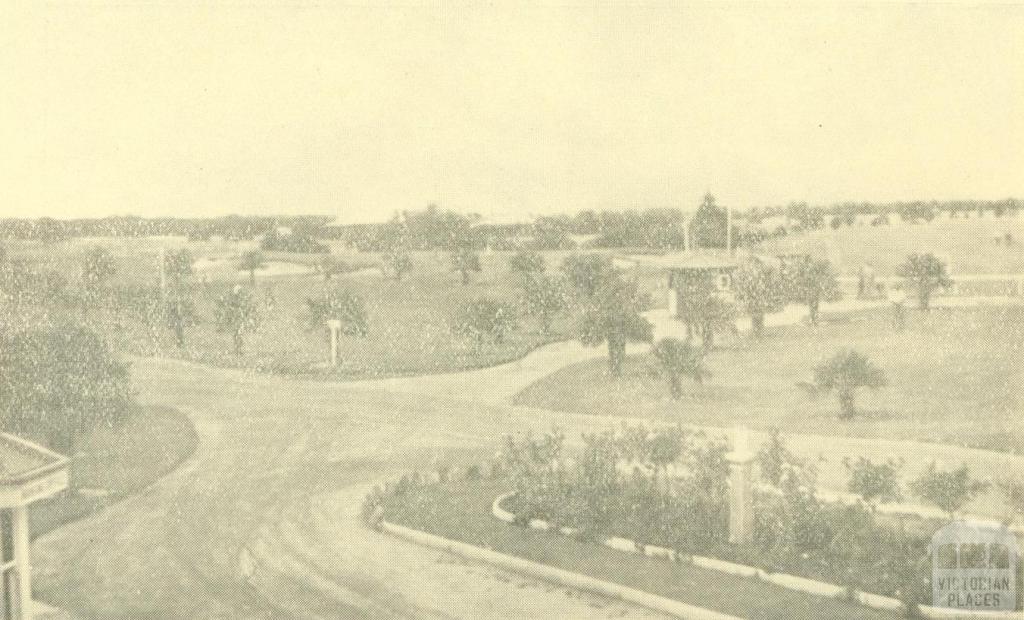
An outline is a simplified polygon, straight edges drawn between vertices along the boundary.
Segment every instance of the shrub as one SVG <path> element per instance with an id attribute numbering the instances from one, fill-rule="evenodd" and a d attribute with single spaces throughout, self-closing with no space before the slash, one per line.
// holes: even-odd
<path id="1" fill-rule="evenodd" d="M 902 466 L 902 462 L 898 463 L 890 459 L 883 463 L 874 463 L 864 457 L 860 457 L 853 463 L 847 458 L 843 462 L 851 477 L 848 483 L 848 489 L 861 497 L 864 502 L 874 510 L 879 504 L 901 501 L 901 492 L 899 478 L 899 471 Z"/>
<path id="2" fill-rule="evenodd" d="M 989 483 L 972 479 L 967 465 L 963 464 L 959 467 L 950 471 L 937 471 L 936 464 L 933 460 L 925 473 L 911 483 L 911 490 L 916 496 L 946 512 L 952 517 L 977 496 L 989 488 Z"/>
<path id="3" fill-rule="evenodd" d="M 459 335 L 472 338 L 478 347 L 488 340 L 494 343 L 502 342 L 507 332 L 514 328 L 517 322 L 514 310 L 507 304 L 486 297 L 469 302 L 462 307 L 455 317 L 452 324 L 452 331 Z"/>

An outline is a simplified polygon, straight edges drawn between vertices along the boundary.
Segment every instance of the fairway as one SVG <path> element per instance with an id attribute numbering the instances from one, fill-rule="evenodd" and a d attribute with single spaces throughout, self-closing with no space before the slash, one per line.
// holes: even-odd
<path id="1" fill-rule="evenodd" d="M 906 439 L 1021 452 L 1024 448 L 1024 433 L 1016 423 L 1024 379 L 1019 358 L 1024 344 L 1024 308 L 1010 307 L 999 309 L 910 311 L 908 329 L 897 333 L 888 325 L 886 313 L 875 312 L 832 318 L 818 327 L 793 326 L 768 329 L 763 339 L 743 339 L 727 348 L 712 351 L 705 361 L 712 375 L 702 386 L 685 381 L 682 399 L 670 400 L 666 381 L 654 375 L 655 361 L 646 354 L 629 357 L 622 379 L 608 377 L 606 360 L 594 360 L 567 367 L 531 385 L 516 397 L 517 404 L 558 410 L 718 426 L 745 424 L 757 429 L 779 428 L 784 432 Z M 844 347 L 856 349 L 885 370 L 889 384 L 875 393 L 863 390 L 859 395 L 860 414 L 851 421 L 839 421 L 837 400 L 824 396 L 814 398 L 796 384 L 811 380 L 814 366 Z"/>

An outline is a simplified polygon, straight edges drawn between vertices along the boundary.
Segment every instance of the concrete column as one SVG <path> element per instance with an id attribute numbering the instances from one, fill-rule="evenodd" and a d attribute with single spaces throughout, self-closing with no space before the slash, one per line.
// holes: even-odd
<path id="1" fill-rule="evenodd" d="M 748 430 L 742 427 L 735 430 L 733 436 L 733 451 L 727 454 L 726 458 L 730 465 L 729 514 L 729 541 L 735 544 L 748 543 L 753 540 L 753 482 L 752 477 L 754 454 L 748 447 Z"/>
<path id="2" fill-rule="evenodd" d="M 29 530 L 28 513 L 28 507 L 23 505 L 12 508 L 13 524 L 14 556 L 18 581 L 18 607 L 20 620 L 33 620 L 32 601 Z"/>

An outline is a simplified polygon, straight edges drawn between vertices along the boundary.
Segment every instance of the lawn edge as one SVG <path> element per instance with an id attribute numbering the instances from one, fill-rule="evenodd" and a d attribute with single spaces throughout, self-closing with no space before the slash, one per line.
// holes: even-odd
<path id="1" fill-rule="evenodd" d="M 585 575 L 564 570 L 457 541 L 381 520 L 379 527 L 382 531 L 424 546 L 455 554 L 470 560 L 479 561 L 534 578 L 554 583 L 564 587 L 585 591 L 602 596 L 627 602 L 687 620 L 743 620 L 737 617 L 680 602 L 639 590 L 601 580 Z"/>

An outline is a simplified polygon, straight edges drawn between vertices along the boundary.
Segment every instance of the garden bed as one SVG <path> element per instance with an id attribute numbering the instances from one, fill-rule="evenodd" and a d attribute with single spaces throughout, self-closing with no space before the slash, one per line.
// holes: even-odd
<path id="1" fill-rule="evenodd" d="M 839 620 L 859 618 L 898 618 L 898 613 L 866 609 L 844 600 L 836 600 L 788 590 L 782 587 L 701 567 L 631 554 L 549 532 L 510 526 L 492 517 L 491 506 L 495 497 L 508 489 L 508 479 L 479 479 L 473 478 L 426 484 L 409 484 L 406 490 L 398 494 L 387 494 L 382 505 L 383 515 L 389 522 L 607 581 L 716 611 L 748 618 L 787 618 L 792 620 L 828 618 Z"/>

